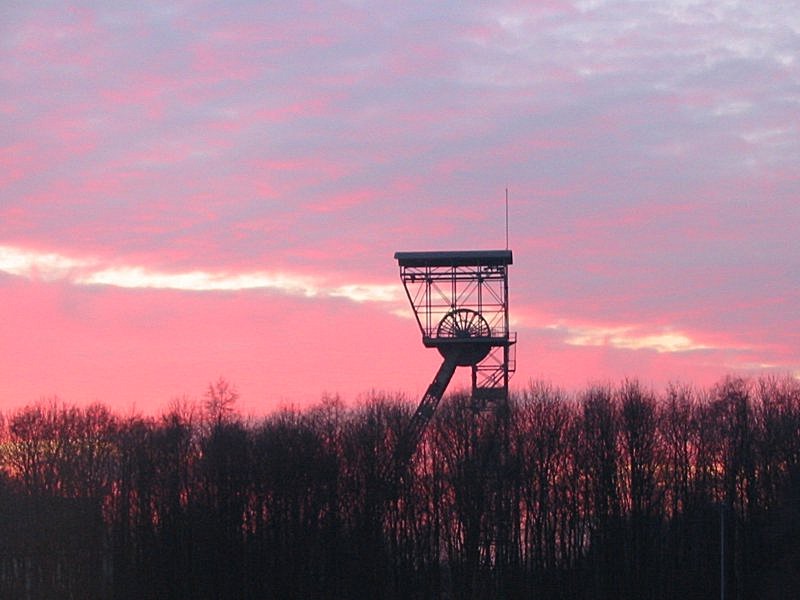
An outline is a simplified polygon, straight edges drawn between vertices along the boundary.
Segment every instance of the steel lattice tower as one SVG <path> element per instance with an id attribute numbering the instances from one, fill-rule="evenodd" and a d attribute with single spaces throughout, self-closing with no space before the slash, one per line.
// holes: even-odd
<path id="1" fill-rule="evenodd" d="M 488 251 L 411 252 L 397 252 L 395 256 L 400 268 L 400 276 L 420 329 L 424 346 L 437 349 L 443 357 L 443 362 L 400 440 L 395 455 L 395 468 L 402 473 L 412 456 L 425 428 L 443 395 L 457 367 L 470 367 L 472 371 L 472 396 L 478 402 L 507 401 L 509 378 L 515 369 L 514 350 L 517 335 L 509 330 L 508 289 L 508 266 L 512 264 L 512 253 L 509 249 Z"/>

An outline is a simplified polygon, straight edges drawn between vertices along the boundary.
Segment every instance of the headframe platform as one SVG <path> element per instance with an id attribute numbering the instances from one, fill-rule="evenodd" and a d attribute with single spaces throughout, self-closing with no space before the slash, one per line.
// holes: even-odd
<path id="1" fill-rule="evenodd" d="M 456 366 L 472 366 L 472 392 L 475 399 L 492 400 L 507 398 L 509 377 L 515 370 L 513 347 L 517 336 L 509 330 L 508 295 L 508 266 L 514 263 L 511 250 L 466 251 L 400 252 L 394 254 L 400 268 L 400 275 L 420 329 L 424 346 L 437 348 L 444 357 L 456 352 L 460 354 Z"/>

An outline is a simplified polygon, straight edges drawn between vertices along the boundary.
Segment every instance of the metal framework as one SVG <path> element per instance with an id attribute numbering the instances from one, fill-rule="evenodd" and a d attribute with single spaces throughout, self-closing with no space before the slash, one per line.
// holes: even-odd
<path id="1" fill-rule="evenodd" d="M 517 336 L 509 330 L 508 291 L 508 267 L 513 262 L 511 250 L 434 252 L 399 252 L 394 255 L 399 264 L 401 278 L 421 332 L 423 344 L 427 347 L 436 347 L 444 357 L 460 346 L 465 350 L 457 365 L 472 367 L 472 390 L 474 398 L 491 400 L 507 398 L 509 377 L 515 371 L 514 346 Z"/>
<path id="2" fill-rule="evenodd" d="M 410 460 L 425 429 L 458 366 L 472 367 L 472 397 L 478 401 L 507 401 L 509 379 L 515 368 L 514 349 L 516 334 L 509 331 L 508 290 L 508 266 L 513 263 L 511 250 L 428 252 L 397 252 L 395 256 L 400 268 L 400 276 L 420 329 L 424 346 L 437 349 L 443 357 L 443 362 L 401 438 L 395 453 L 395 467 L 400 475 Z"/>

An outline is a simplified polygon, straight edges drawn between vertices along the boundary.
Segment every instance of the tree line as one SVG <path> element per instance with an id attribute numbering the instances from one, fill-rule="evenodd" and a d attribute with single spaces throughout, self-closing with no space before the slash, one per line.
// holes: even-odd
<path id="1" fill-rule="evenodd" d="M 397 439 L 414 408 L 400 396 L 377 395 L 353 408 L 331 397 L 306 410 L 285 409 L 260 419 L 244 419 L 235 412 L 236 390 L 222 379 L 209 386 L 203 405 L 177 401 L 159 416 L 119 416 L 100 404 L 82 408 L 50 401 L 3 414 L 0 433 L 0 598 L 253 598 L 600 598 L 717 598 L 724 580 L 728 598 L 786 598 L 800 595 L 800 383 L 792 378 L 726 379 L 708 390 L 674 384 L 658 394 L 634 381 L 591 387 L 574 395 L 542 383 L 532 383 L 505 403 L 476 407 L 466 393 L 447 396 L 425 433 L 406 475 L 393 483 L 383 478 Z"/>

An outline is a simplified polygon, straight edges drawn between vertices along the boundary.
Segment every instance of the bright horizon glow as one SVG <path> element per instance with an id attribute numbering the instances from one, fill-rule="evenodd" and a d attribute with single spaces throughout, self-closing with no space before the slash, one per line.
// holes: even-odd
<path id="1" fill-rule="evenodd" d="M 99 261 L 65 256 L 52 252 L 38 252 L 0 245 L 0 272 L 23 277 L 48 281 L 64 279 L 75 285 L 105 285 L 129 289 L 142 288 L 203 292 L 252 290 L 263 289 L 275 291 L 292 296 L 343 298 L 357 303 L 374 302 L 395 304 L 404 299 L 401 285 L 396 284 L 347 284 L 334 287 L 326 287 L 312 278 L 289 274 L 258 272 L 236 273 L 218 273 L 195 270 L 190 272 L 172 273 L 155 272 L 140 266 L 122 266 L 103 268 Z M 556 324 L 545 328 L 564 333 L 564 343 L 575 346 L 607 346 L 620 349 L 641 350 L 653 350 L 660 353 L 708 350 L 715 347 L 696 342 L 686 335 L 678 332 L 645 333 L 632 326 L 605 327 L 601 325 L 571 326 Z M 396 316 L 414 318 L 410 308 L 394 308 L 390 312 Z M 516 326 L 522 324 L 518 318 L 511 322 Z M 762 365 L 758 368 L 773 368 L 777 365 Z"/>
<path id="2" fill-rule="evenodd" d="M 51 252 L 36 252 L 8 246 L 0 246 L 0 272 L 23 277 L 48 281 L 64 279 L 75 285 L 105 285 L 122 288 L 143 288 L 203 292 L 256 290 L 263 289 L 276 291 L 290 296 L 343 298 L 357 303 L 374 302 L 395 304 L 404 298 L 400 284 L 347 284 L 328 288 L 310 277 L 278 273 L 272 274 L 264 272 L 218 273 L 197 270 L 177 273 L 167 273 L 152 271 L 140 266 L 122 266 L 103 268 L 97 260 L 70 257 Z M 673 331 L 649 333 L 631 325 L 610 327 L 590 324 L 579 326 L 552 324 L 544 328 L 563 333 L 565 344 L 576 346 L 603 346 L 632 350 L 653 350 L 659 353 L 680 353 L 714 349 L 714 346 L 703 344 L 682 333 Z M 395 308 L 389 311 L 396 316 L 414 318 L 410 308 L 403 309 Z M 523 324 L 520 319 L 513 319 L 512 324 L 516 326 Z M 777 366 L 761 364 L 757 368 L 774 368 Z"/>

